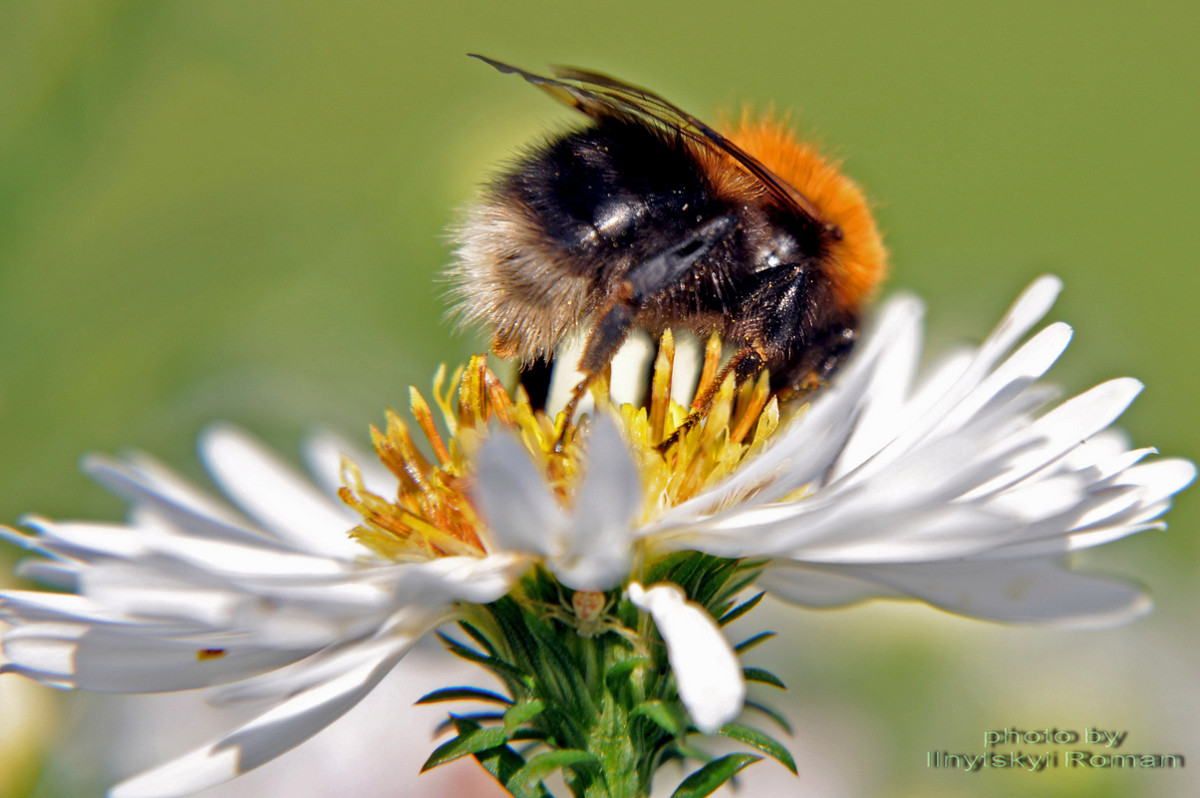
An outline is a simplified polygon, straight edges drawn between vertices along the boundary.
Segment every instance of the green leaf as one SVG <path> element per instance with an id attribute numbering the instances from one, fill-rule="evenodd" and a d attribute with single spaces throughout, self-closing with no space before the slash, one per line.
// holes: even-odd
<path id="1" fill-rule="evenodd" d="M 749 682 L 755 682 L 762 683 L 783 689 L 787 689 L 785 684 L 777 677 L 772 673 L 764 669 L 755 667 L 747 667 L 743 669 L 744 679 Z"/>
<path id="2" fill-rule="evenodd" d="M 530 786 L 562 768 L 582 765 L 599 766 L 599 760 L 592 754 L 586 751 L 571 749 L 559 749 L 541 753 L 532 758 L 505 782 L 505 786 L 511 789 L 515 786 L 525 788 Z"/>
<path id="3" fill-rule="evenodd" d="M 793 773 L 797 775 L 797 769 L 793 758 L 784 746 L 772 737 L 754 728 L 738 723 L 729 723 L 721 728 L 718 733 L 729 738 L 753 747 L 777 760 Z"/>
<path id="4" fill-rule="evenodd" d="M 523 701 L 514 705 L 504 713 L 504 728 L 510 732 L 541 713 L 546 709 L 543 701 L 539 699 Z"/>
<path id="5" fill-rule="evenodd" d="M 757 606 L 766 595 L 766 591 L 763 591 L 743 602 L 726 613 L 717 621 L 718 625 L 724 626 L 741 617 Z"/>
<path id="6" fill-rule="evenodd" d="M 770 631 L 765 631 L 751 637 L 734 647 L 735 652 L 741 654 L 776 636 L 777 633 Z"/>
<path id="7" fill-rule="evenodd" d="M 461 734 L 440 746 L 431 754 L 422 767 L 421 773 L 466 755 L 478 753 L 488 749 L 506 744 L 507 738 L 505 729 L 498 727 L 478 729 Z"/>
<path id="8" fill-rule="evenodd" d="M 782 714 L 767 705 L 757 702 L 748 700 L 744 703 L 746 708 L 753 709 L 765 715 L 779 726 L 784 731 L 789 734 L 793 732 L 790 724 Z"/>
<path id="9" fill-rule="evenodd" d="M 667 704 L 659 700 L 648 700 L 637 705 L 629 714 L 633 717 L 644 717 L 648 719 L 672 736 L 681 736 L 687 725 L 687 719 L 678 707 Z"/>
<path id="10" fill-rule="evenodd" d="M 441 689 L 430 692 L 416 701 L 416 705 L 463 700 L 471 700 L 508 705 L 512 705 L 513 701 L 509 698 L 500 694 L 490 691 L 472 687 L 463 686 L 459 687 Z"/>
<path id="11" fill-rule="evenodd" d="M 709 763 L 683 781 L 672 794 L 671 798 L 702 798 L 711 794 L 744 768 L 762 758 L 752 754 L 730 754 Z"/>

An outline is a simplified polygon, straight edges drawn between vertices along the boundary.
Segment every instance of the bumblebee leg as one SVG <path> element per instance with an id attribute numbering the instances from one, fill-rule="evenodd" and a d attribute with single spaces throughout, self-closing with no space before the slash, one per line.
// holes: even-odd
<path id="1" fill-rule="evenodd" d="M 587 376 L 574 390 L 566 408 L 566 422 L 560 432 L 559 447 L 571 417 L 593 378 L 608 365 L 627 337 L 638 311 L 650 297 L 677 284 L 696 264 L 733 231 L 737 224 L 737 217 L 731 214 L 712 219 L 677 243 L 632 267 L 618 288 L 612 304 L 604 313 L 590 335 L 579 363 L 579 370 Z"/>
<path id="2" fill-rule="evenodd" d="M 611 361 L 630 331 L 637 311 L 653 296 L 678 284 L 694 266 L 736 227 L 737 219 L 734 215 L 725 215 L 711 220 L 674 245 L 633 266 L 618 287 L 612 305 L 602 316 L 589 338 L 579 365 L 581 371 L 589 375 L 600 370 Z"/>
<path id="3" fill-rule="evenodd" d="M 708 411 L 720 387 L 731 372 L 736 373 L 739 381 L 759 373 L 764 366 L 765 361 L 761 353 L 751 346 L 736 353 L 711 382 L 704 392 L 693 400 L 688 417 L 666 438 L 655 447 L 659 453 L 665 453 L 678 439 L 695 425 Z"/>

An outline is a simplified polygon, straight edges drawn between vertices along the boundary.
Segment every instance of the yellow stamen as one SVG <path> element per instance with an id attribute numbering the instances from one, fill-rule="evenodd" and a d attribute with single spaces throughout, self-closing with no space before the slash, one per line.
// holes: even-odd
<path id="1" fill-rule="evenodd" d="M 740 443 L 759 417 L 770 395 L 768 374 L 764 371 L 759 376 L 757 380 L 753 382 L 747 380 L 739 393 L 739 408 L 730 437 L 731 442 Z"/>
<path id="2" fill-rule="evenodd" d="M 705 355 L 700 376 L 691 409 L 695 411 L 701 410 L 699 403 L 709 391 L 720 369 L 720 362 L 722 354 L 722 344 L 719 336 L 713 334 L 706 343 Z"/>
<path id="3" fill-rule="evenodd" d="M 432 447 L 439 462 L 444 466 L 450 461 L 450 456 L 440 435 L 436 428 L 432 414 L 428 404 L 418 390 L 410 385 L 410 405 L 412 413 Z"/>
<path id="4" fill-rule="evenodd" d="M 587 456 L 589 417 L 574 421 L 533 410 L 525 391 L 507 392 L 487 365 L 486 356 L 478 355 L 447 377 L 447 368 L 439 368 L 433 379 L 432 406 L 415 388 L 410 391 L 411 412 L 435 457 L 432 461 L 421 453 L 402 418 L 388 410 L 384 430 L 371 426 L 371 440 L 380 461 L 398 480 L 395 496 L 378 496 L 367 489 L 355 463 L 343 462 L 341 497 L 362 519 L 351 534 L 380 556 L 397 561 L 418 561 L 444 556 L 482 556 L 488 549 L 489 533 L 470 497 L 478 447 L 495 426 L 507 430 L 521 441 L 533 463 L 564 508 L 571 506 Z M 759 449 L 779 425 L 779 404 L 770 394 L 767 374 L 738 386 L 734 373 L 727 373 L 706 411 L 696 419 L 672 397 L 671 385 L 676 353 L 671 332 L 663 334 L 652 376 L 649 407 L 613 406 L 609 396 L 610 373 L 597 374 L 589 387 L 597 409 L 618 418 L 644 485 L 644 521 L 690 497 L 732 472 L 750 452 Z M 707 344 L 698 394 L 710 387 L 720 372 L 721 342 L 714 336 Z M 659 448 L 678 431 L 677 440 Z M 442 434 L 433 408 L 440 412 Z"/>
<path id="5" fill-rule="evenodd" d="M 658 442 L 664 439 L 664 429 L 670 404 L 670 397 L 672 385 L 675 349 L 672 331 L 668 329 L 662 335 L 654 364 L 651 383 L 650 426 L 652 438 Z"/>

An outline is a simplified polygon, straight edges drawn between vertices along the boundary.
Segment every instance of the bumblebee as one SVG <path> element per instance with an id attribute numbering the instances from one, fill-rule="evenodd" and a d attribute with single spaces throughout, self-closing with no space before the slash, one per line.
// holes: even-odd
<path id="1" fill-rule="evenodd" d="M 749 120 L 725 136 L 654 93 L 598 73 L 574 68 L 555 68 L 545 77 L 482 56 L 473 55 L 503 73 L 517 75 L 590 118 L 587 125 L 530 148 L 507 172 L 493 181 L 460 230 L 455 262 L 450 271 L 460 319 L 490 328 L 496 355 L 518 359 L 526 377 L 544 372 L 563 340 L 580 329 L 588 334 L 578 368 L 586 377 L 575 391 L 567 417 L 593 377 L 604 370 L 634 327 L 658 336 L 665 328 L 686 329 L 703 338 L 715 333 L 734 351 L 725 368 L 744 380 L 768 368 L 773 392 L 786 396 L 810 391 L 829 379 L 854 346 L 862 306 L 886 272 L 886 252 L 866 200 L 857 185 L 775 119 Z M 699 396 L 692 409 L 701 408 L 707 398 Z"/>

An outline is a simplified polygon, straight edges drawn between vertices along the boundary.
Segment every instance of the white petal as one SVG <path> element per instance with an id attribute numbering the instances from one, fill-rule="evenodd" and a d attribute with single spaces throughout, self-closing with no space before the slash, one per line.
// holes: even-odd
<path id="1" fill-rule="evenodd" d="M 445 557 L 425 562 L 395 566 L 396 601 L 401 604 L 415 603 L 421 606 L 432 607 L 460 601 L 481 604 L 493 602 L 505 595 L 530 564 L 529 558 L 516 553 L 501 553 L 482 558 L 468 557 Z"/>
<path id="2" fill-rule="evenodd" d="M 217 706 L 252 700 L 289 698 L 301 692 L 338 677 L 370 660 L 375 660 L 394 648 L 402 638 L 414 642 L 452 618 L 455 613 L 451 610 L 422 610 L 409 609 L 389 623 L 387 629 L 380 638 L 322 652 L 288 666 L 223 687 L 208 702 Z"/>
<path id="3" fill-rule="evenodd" d="M 138 476 L 139 480 L 160 495 L 198 514 L 207 516 L 233 526 L 243 526 L 247 521 L 225 503 L 207 494 L 166 466 L 144 453 L 135 452 L 125 457 L 125 467 Z"/>
<path id="4" fill-rule="evenodd" d="M 144 475 L 111 459 L 100 456 L 84 457 L 81 466 L 83 471 L 112 492 L 130 502 L 137 513 L 150 511 L 178 531 L 218 540 L 229 540 L 274 546 L 282 551 L 285 547 L 261 531 L 255 530 L 240 521 L 231 521 L 231 512 L 227 509 L 216 515 L 189 498 L 162 492 L 162 486 Z"/>
<path id="5" fill-rule="evenodd" d="M 575 388 L 585 375 L 576 368 L 586 345 L 586 337 L 580 333 L 568 338 L 564 345 L 559 348 L 553 361 L 553 369 L 546 404 L 546 409 L 552 413 L 560 412 L 569 401 Z M 577 408 L 576 417 L 592 408 L 593 400 L 589 393 L 584 395 Z"/>
<path id="6" fill-rule="evenodd" d="M 411 640 L 400 640 L 382 656 L 362 664 L 330 681 L 299 694 L 211 744 L 117 785 L 109 793 L 110 798 L 179 798 L 224 782 L 261 765 L 298 745 L 326 727 L 358 703 L 388 673 L 411 646 Z"/>
<path id="7" fill-rule="evenodd" d="M 27 547 L 43 552 L 88 561 L 104 558 L 131 559 L 145 555 L 147 551 L 142 530 L 126 525 L 108 524 L 89 522 L 57 522 L 36 516 L 26 516 L 21 523 L 36 530 L 40 534 L 35 538 L 24 538 Z"/>
<path id="8" fill-rule="evenodd" d="M 736 655 L 713 619 L 703 607 L 686 599 L 681 588 L 667 582 L 646 588 L 635 582 L 628 586 L 629 599 L 639 608 L 650 613 L 667 646 L 669 659 L 676 681 L 680 697 L 700 732 L 713 733 L 740 714 L 745 698 L 745 687 L 740 664 Z"/>
<path id="9" fill-rule="evenodd" d="M 228 624 L 239 600 L 225 591 L 201 589 L 177 583 L 169 584 L 156 583 L 149 579 L 142 579 L 132 584 L 117 584 L 119 590 L 89 589 L 86 596 L 38 591 L 8 591 L 0 593 L 0 617 L 17 618 L 25 622 L 55 620 L 129 626 L 142 625 L 158 634 L 169 635 L 204 632 Z M 91 588 L 97 580 L 94 568 L 83 572 L 83 583 Z"/>
<path id="10" fill-rule="evenodd" d="M 524 447 L 511 435 L 502 431 L 497 431 L 481 444 L 478 456 L 477 481 L 474 492 L 481 514 L 488 524 L 499 550 L 553 555 L 559 553 L 560 534 L 566 520 Z"/>
<path id="11" fill-rule="evenodd" d="M 1150 610 L 1151 602 L 1142 591 L 1128 584 L 1066 570 L 1049 559 L 916 564 L 890 566 L 843 566 L 840 572 L 922 600 L 937 607 L 963 615 L 1007 622 L 1053 624 L 1076 627 L 1105 627 L 1124 623 Z"/>
<path id="12" fill-rule="evenodd" d="M 964 427 L 987 407 L 1006 400 L 1026 389 L 1045 373 L 1057 361 L 1071 341 L 1074 333 L 1068 325 L 1060 322 L 1049 325 L 1033 336 L 994 370 L 980 381 L 977 386 L 952 408 L 934 429 L 935 434 L 943 434 Z"/>
<path id="13" fill-rule="evenodd" d="M 1004 354 L 1045 315 L 1061 288 L 1061 281 L 1054 277 L 1042 277 L 1035 281 L 1017 300 L 1004 318 L 979 348 L 956 381 L 933 402 L 917 420 L 910 424 L 887 446 L 874 457 L 869 465 L 872 470 L 894 462 L 936 430 L 951 411 L 961 402 L 969 398 Z"/>
<path id="14" fill-rule="evenodd" d="M 632 524 L 641 512 L 642 490 L 637 470 L 625 442 L 613 421 L 603 414 L 594 419 L 587 449 L 587 472 L 580 487 L 567 532 L 570 538 L 567 555 L 552 560 L 547 564 L 560 582 L 575 590 L 606 590 L 620 584 L 628 576 L 633 554 L 631 543 Z"/>
<path id="15" fill-rule="evenodd" d="M 397 481 L 379 462 L 374 453 L 362 449 L 341 436 L 327 430 L 316 430 L 309 435 L 302 446 L 302 452 L 306 465 L 319 486 L 331 497 L 336 496 L 338 490 L 343 484 L 341 474 L 341 459 L 345 455 L 358 466 L 367 490 L 379 496 L 386 496 L 396 493 Z M 352 525 L 360 519 L 346 507 L 346 513 Z"/>
<path id="16" fill-rule="evenodd" d="M 693 399 L 701 371 L 704 355 L 704 345 L 696 336 L 685 330 L 680 330 L 674 333 L 675 355 L 672 371 L 671 397 L 683 407 L 688 407 Z M 645 394 L 638 394 L 637 402 Z"/>
<path id="17" fill-rule="evenodd" d="M 157 639 L 141 634 L 121 634 L 108 629 L 68 623 L 30 623 L 8 631 L 4 634 L 5 671 L 19 672 L 48 684 L 105 693 L 147 693 L 191 689 L 226 683 L 294 662 L 312 653 L 312 649 L 291 650 L 265 649 L 236 637 L 216 635 L 192 640 Z"/>
<path id="18" fill-rule="evenodd" d="M 232 427 L 219 425 L 208 429 L 200 440 L 201 455 L 213 477 L 225 492 L 257 521 L 280 538 L 314 554 L 349 559 L 368 553 L 363 547 L 347 535 L 355 522 L 342 508 L 316 490 L 310 483 L 248 436 Z"/>
<path id="19" fill-rule="evenodd" d="M 1133 466 L 1122 472 L 1116 484 L 1136 486 L 1142 489 L 1142 503 L 1149 503 L 1163 500 L 1185 489 L 1197 478 L 1197 467 L 1193 462 L 1179 458 L 1168 458 Z"/>
<path id="20" fill-rule="evenodd" d="M 1136 380 L 1125 378 L 1103 383 L 1076 397 L 1065 402 L 1030 425 L 1021 436 L 1039 444 L 1015 459 L 999 474 L 970 493 L 965 498 L 985 495 L 1008 486 L 1053 462 L 1088 438 L 1108 426 L 1120 416 L 1142 389 L 1142 384 Z"/>
<path id="21" fill-rule="evenodd" d="M 859 466 L 863 461 L 876 452 L 894 436 L 894 430 L 903 428 L 911 411 L 905 405 L 905 398 L 909 392 L 919 362 L 923 331 L 919 322 L 919 314 L 905 319 L 905 323 L 888 329 L 887 351 L 879 357 L 869 386 L 865 389 L 864 406 L 851 435 L 844 446 L 829 474 L 829 479 L 835 479 Z"/>
<path id="22" fill-rule="evenodd" d="M 822 608 L 841 607 L 874 598 L 905 598 L 903 593 L 831 568 L 821 566 L 773 561 L 756 581 L 757 586 L 770 592 L 772 596 L 787 602 L 807 607 Z"/>
<path id="23" fill-rule="evenodd" d="M 635 330 L 621 346 L 611 362 L 610 400 L 616 404 L 634 404 L 639 403 L 646 390 L 646 376 L 650 370 L 655 352 L 655 346 L 648 335 Z"/>

